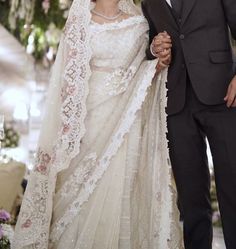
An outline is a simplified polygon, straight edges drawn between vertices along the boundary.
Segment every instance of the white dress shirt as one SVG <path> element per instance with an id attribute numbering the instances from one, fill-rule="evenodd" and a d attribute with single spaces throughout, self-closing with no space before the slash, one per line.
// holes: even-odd
<path id="1" fill-rule="evenodd" d="M 171 1 L 170 0 L 166 0 L 166 1 L 172 8 Z"/>

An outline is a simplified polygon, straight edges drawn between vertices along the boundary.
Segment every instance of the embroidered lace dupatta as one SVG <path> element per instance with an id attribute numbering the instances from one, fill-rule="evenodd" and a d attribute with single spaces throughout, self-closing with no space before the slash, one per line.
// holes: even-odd
<path id="1" fill-rule="evenodd" d="M 90 0 L 74 0 L 72 5 L 59 48 L 57 57 L 52 74 L 48 96 L 46 113 L 41 132 L 35 165 L 35 169 L 31 174 L 16 227 L 14 242 L 11 248 L 16 249 L 30 248 L 39 249 L 47 249 L 49 241 L 53 204 L 53 197 L 58 173 L 69 167 L 71 161 L 80 151 L 80 143 L 85 133 L 86 129 L 84 122 L 86 117 L 86 99 L 89 93 L 88 82 L 91 74 L 89 65 L 91 54 L 89 43 L 90 39 L 89 25 L 91 17 L 90 11 L 91 5 Z M 178 248 L 171 246 L 179 244 L 179 236 L 177 222 L 178 216 L 175 207 L 175 199 L 171 182 L 170 164 L 168 166 L 168 154 L 167 145 L 165 137 L 166 129 L 166 117 L 165 113 L 166 97 L 165 84 L 167 72 L 165 71 L 156 78 L 154 83 L 158 85 L 155 91 L 159 102 L 156 108 L 159 115 L 160 128 L 157 131 L 162 139 L 158 143 L 159 149 L 162 155 L 157 159 L 153 159 L 155 163 L 166 165 L 165 170 L 157 177 L 162 178 L 161 187 L 164 191 L 157 191 L 156 206 L 154 208 L 159 210 L 158 217 L 152 217 L 157 221 L 154 225 L 159 237 L 163 238 L 163 244 L 159 249 L 174 248 Z M 122 138 L 129 130 L 136 116 L 137 111 L 141 109 L 142 104 L 147 94 L 155 73 L 155 69 L 156 61 L 152 62 L 147 62 L 141 68 L 146 75 L 136 89 L 137 93 L 137 98 L 132 101 L 135 103 L 135 108 L 131 110 L 128 109 L 125 115 L 129 117 L 129 122 L 127 122 L 122 134 L 118 134 L 122 143 Z M 135 15 L 140 14 L 132 0 L 121 0 L 120 7 L 124 12 Z M 92 194 L 93 190 L 96 186 L 96 181 L 93 187 L 86 193 L 84 201 Z"/>

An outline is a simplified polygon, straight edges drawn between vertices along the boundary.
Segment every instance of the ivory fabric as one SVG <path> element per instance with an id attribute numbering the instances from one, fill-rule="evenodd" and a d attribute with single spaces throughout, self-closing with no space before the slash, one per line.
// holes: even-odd
<path id="1" fill-rule="evenodd" d="M 168 162 L 168 153 L 166 137 L 166 116 L 165 112 L 166 100 L 165 86 L 167 75 L 167 71 L 155 76 L 156 61 L 145 61 L 145 50 L 148 43 L 148 24 L 132 1 L 120 1 L 120 8 L 131 16 L 120 22 L 101 25 L 93 22 L 90 13 L 90 1 L 74 0 L 59 50 L 53 73 L 46 118 L 42 129 L 37 160 L 24 200 L 16 230 L 13 248 L 69 249 L 169 249 L 182 248 L 182 240 L 179 226 L 174 185 L 172 181 L 171 168 Z"/>

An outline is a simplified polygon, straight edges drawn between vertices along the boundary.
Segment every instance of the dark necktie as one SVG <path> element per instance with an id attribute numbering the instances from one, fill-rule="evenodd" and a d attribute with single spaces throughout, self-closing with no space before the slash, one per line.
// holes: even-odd
<path id="1" fill-rule="evenodd" d="M 174 11 L 175 11 L 178 16 L 181 16 L 183 1 L 184 0 L 170 0 L 171 2 L 172 7 Z"/>

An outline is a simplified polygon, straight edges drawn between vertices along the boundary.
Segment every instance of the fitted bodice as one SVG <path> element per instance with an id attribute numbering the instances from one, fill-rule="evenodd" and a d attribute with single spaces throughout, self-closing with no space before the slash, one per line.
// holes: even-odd
<path id="1" fill-rule="evenodd" d="M 139 43 L 144 41 L 139 41 L 140 35 L 146 27 L 147 25 L 146 21 L 143 16 L 132 16 L 120 22 L 109 23 L 103 24 L 99 24 L 92 21 L 90 25 L 91 31 L 91 44 L 92 52 L 91 67 L 95 69 L 107 70 L 113 70 L 119 68 L 126 68 L 130 63 L 134 57 L 137 53 L 139 48 Z"/>

